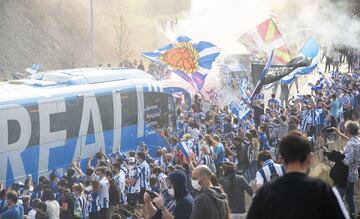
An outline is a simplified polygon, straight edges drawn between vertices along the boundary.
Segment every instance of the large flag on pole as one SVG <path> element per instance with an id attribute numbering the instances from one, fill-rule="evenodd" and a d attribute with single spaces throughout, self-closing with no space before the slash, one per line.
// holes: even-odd
<path id="1" fill-rule="evenodd" d="M 274 51 L 272 51 L 268 60 L 261 74 L 253 92 L 251 97 L 251 101 L 254 101 L 255 96 L 259 93 L 264 85 L 264 84 L 268 71 L 272 64 L 273 63 Z"/>
<path id="2" fill-rule="evenodd" d="M 273 64 L 284 64 L 288 63 L 291 59 L 289 51 L 283 38 L 276 25 L 272 19 L 268 19 L 240 37 L 240 42 L 246 47 L 248 51 L 258 59 L 264 59 L 268 57 L 274 49 Z"/>
<path id="3" fill-rule="evenodd" d="M 193 42 L 189 37 L 183 36 L 179 36 L 176 41 L 161 48 L 152 52 L 146 52 L 142 53 L 143 56 L 160 65 L 170 70 L 178 75 L 199 90 L 203 88 L 207 74 L 210 73 L 213 63 L 220 53 L 220 49 L 213 44 L 205 41 Z"/>
<path id="4" fill-rule="evenodd" d="M 320 61 L 320 46 L 315 39 L 311 38 L 305 43 L 305 44 L 300 52 L 298 57 L 301 58 L 309 60 L 310 64 L 307 66 L 295 68 L 291 73 L 286 76 L 282 78 L 281 83 L 288 84 L 292 83 L 297 77 L 301 75 L 305 75 L 311 73 L 317 66 Z"/>

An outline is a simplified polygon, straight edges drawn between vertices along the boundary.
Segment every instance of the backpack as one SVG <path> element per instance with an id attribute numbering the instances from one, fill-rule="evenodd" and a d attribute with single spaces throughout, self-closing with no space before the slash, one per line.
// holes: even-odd
<path id="1" fill-rule="evenodd" d="M 35 215 L 35 219 L 49 219 L 49 217 L 47 213 L 45 212 L 39 212 L 37 211 Z"/>
<path id="2" fill-rule="evenodd" d="M 270 181 L 273 182 L 279 178 L 281 177 L 276 173 L 276 170 L 275 173 L 271 173 L 270 177 Z"/>
<path id="3" fill-rule="evenodd" d="M 268 164 L 270 165 L 266 165 L 269 167 L 270 171 L 270 182 L 273 182 L 279 178 L 280 178 L 279 174 L 278 174 L 274 165 L 275 164 Z M 264 171 L 262 167 L 260 170 L 259 168 L 259 171 L 264 181 L 264 184 L 268 182 L 268 180 L 267 179 Z M 283 170 L 283 167 L 282 168 Z"/>

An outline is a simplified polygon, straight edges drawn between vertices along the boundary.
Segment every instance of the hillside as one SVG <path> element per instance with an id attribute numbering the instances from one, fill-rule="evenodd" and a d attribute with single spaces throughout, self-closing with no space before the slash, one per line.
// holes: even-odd
<path id="1" fill-rule="evenodd" d="M 17 71 L 21 72 L 34 63 L 42 65 L 42 69 L 52 69 L 78 67 L 91 65 L 90 10 L 89 1 L 74 0 L 0 0 L 0 78 L 5 78 L 13 72 Z M 156 27 L 159 18 L 170 16 L 177 16 L 190 9 L 190 1 L 160 0 L 155 1 L 145 0 L 115 0 L 99 1 L 95 0 L 95 10 L 94 17 L 96 45 L 96 65 L 110 63 L 115 66 L 119 62 L 115 49 L 118 37 L 114 27 L 118 27 L 122 16 L 127 26 L 129 51 L 131 49 L 130 59 L 139 58 L 138 54 L 142 51 L 155 49 L 154 48 L 167 40 L 159 32 Z"/>

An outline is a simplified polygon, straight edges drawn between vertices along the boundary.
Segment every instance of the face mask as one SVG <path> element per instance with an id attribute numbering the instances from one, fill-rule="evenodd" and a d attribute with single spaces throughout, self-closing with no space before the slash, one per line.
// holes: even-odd
<path id="1" fill-rule="evenodd" d="M 170 188 L 169 190 L 168 188 L 168 192 L 170 196 L 175 197 L 174 190 L 174 188 Z"/>
<path id="2" fill-rule="evenodd" d="M 96 175 L 95 179 L 98 181 L 100 181 L 101 180 L 101 176 L 97 175 Z"/>
<path id="3" fill-rule="evenodd" d="M 192 178 L 191 183 L 193 188 L 197 191 L 201 191 L 202 187 L 197 180 L 193 180 Z"/>

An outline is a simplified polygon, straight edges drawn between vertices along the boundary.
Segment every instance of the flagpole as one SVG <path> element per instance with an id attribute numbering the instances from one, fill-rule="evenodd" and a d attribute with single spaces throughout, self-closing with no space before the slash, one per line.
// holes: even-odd
<path id="1" fill-rule="evenodd" d="M 94 27 L 94 0 L 90 0 L 90 21 L 91 37 L 91 59 L 92 65 L 94 68 L 95 64 L 95 44 Z"/>

